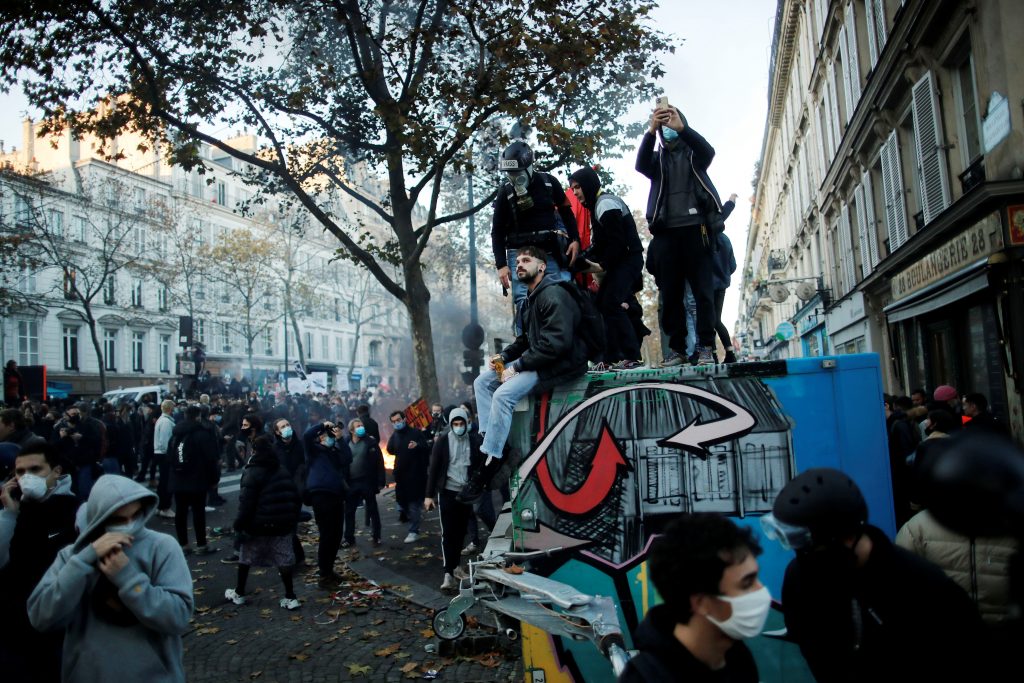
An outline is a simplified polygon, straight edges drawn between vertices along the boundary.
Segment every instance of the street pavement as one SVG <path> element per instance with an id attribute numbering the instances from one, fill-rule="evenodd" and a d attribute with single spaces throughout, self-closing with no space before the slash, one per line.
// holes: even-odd
<path id="1" fill-rule="evenodd" d="M 252 568 L 248 582 L 247 604 L 238 607 L 224 600 L 224 590 L 235 586 L 236 566 L 220 562 L 232 552 L 231 526 L 237 506 L 239 473 L 225 473 L 218 488 L 229 503 L 206 515 L 215 554 L 187 557 L 194 579 L 196 609 L 191 631 L 183 637 L 187 677 L 191 683 L 237 681 L 313 683 L 327 681 L 397 681 L 435 678 L 440 681 L 523 681 L 520 648 L 495 635 L 494 621 L 478 611 L 470 611 L 469 627 L 455 650 L 435 637 L 430 627 L 433 610 L 449 601 L 438 590 L 443 575 L 437 510 L 425 514 L 418 543 L 404 544 L 408 525 L 399 522 L 392 487 L 378 495 L 383 530 L 381 547 L 373 547 L 362 509 L 358 510 L 356 548 L 340 550 L 336 570 L 346 581 L 335 593 L 318 587 L 316 567 L 317 528 L 312 521 L 300 525 L 299 532 L 309 565 L 295 574 L 295 591 L 303 606 L 292 612 L 278 606 L 284 590 L 275 569 Z M 154 517 L 150 527 L 174 535 L 173 519 Z"/>

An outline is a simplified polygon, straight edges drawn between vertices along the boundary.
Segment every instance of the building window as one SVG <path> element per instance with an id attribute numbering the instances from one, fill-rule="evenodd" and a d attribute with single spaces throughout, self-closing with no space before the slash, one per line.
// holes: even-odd
<path id="1" fill-rule="evenodd" d="M 147 238 L 145 226 L 138 225 L 132 228 L 132 237 L 134 245 L 135 255 L 142 256 L 146 255 L 147 247 Z"/>
<path id="2" fill-rule="evenodd" d="M 347 302 L 347 317 L 349 322 L 355 322 L 356 317 L 355 310 L 354 302 Z"/>
<path id="3" fill-rule="evenodd" d="M 21 258 L 20 262 L 18 286 L 19 291 L 26 294 L 36 294 L 37 282 L 35 270 L 32 268 L 27 259 Z"/>
<path id="4" fill-rule="evenodd" d="M 231 353 L 232 351 L 230 329 L 228 323 L 219 323 L 220 335 L 220 345 L 222 353 Z"/>
<path id="5" fill-rule="evenodd" d="M 133 372 L 144 372 L 145 333 L 139 332 L 132 332 L 132 368 Z"/>
<path id="6" fill-rule="evenodd" d="M 55 237 L 61 239 L 66 237 L 64 230 L 64 214 L 61 210 L 51 209 L 48 212 L 48 226 L 51 234 Z"/>
<path id="7" fill-rule="evenodd" d="M 343 341 L 341 337 L 335 337 L 335 360 L 340 362 L 342 360 L 343 346 Z"/>
<path id="8" fill-rule="evenodd" d="M 71 238 L 78 241 L 83 242 L 87 242 L 87 223 L 85 217 L 81 216 L 73 216 L 72 221 L 72 231 Z"/>
<path id="9" fill-rule="evenodd" d="M 169 309 L 169 290 L 167 286 L 161 286 L 158 290 L 158 308 L 160 312 L 167 312 Z"/>
<path id="10" fill-rule="evenodd" d="M 962 161 L 965 168 L 981 154 L 979 112 L 974 62 L 969 37 L 965 37 L 956 51 L 956 60 L 953 66 L 954 89 L 960 128 L 960 147 L 963 157 Z"/>
<path id="11" fill-rule="evenodd" d="M 303 344 L 305 352 L 307 358 L 312 358 L 314 351 L 312 334 L 309 332 L 305 332 L 303 336 Z"/>
<path id="12" fill-rule="evenodd" d="M 321 334 L 321 351 L 320 358 L 325 360 L 329 358 L 329 342 L 327 334 Z"/>
<path id="13" fill-rule="evenodd" d="M 341 321 L 341 302 L 339 298 L 335 297 L 334 300 L 334 306 L 333 311 L 334 315 L 334 319 L 337 323 Z"/>
<path id="14" fill-rule="evenodd" d="M 369 345 L 369 357 L 368 364 L 372 366 L 382 366 L 382 361 L 381 355 L 382 341 L 372 341 Z"/>
<path id="15" fill-rule="evenodd" d="M 132 307 L 139 308 L 143 308 L 143 287 L 141 278 L 137 278 L 132 280 L 131 301 Z"/>
<path id="16" fill-rule="evenodd" d="M 227 206 L 227 191 L 226 184 L 222 181 L 218 181 L 216 184 L 216 203 L 223 206 Z"/>
<path id="17" fill-rule="evenodd" d="M 394 348 L 393 344 L 388 344 L 387 349 L 387 367 L 394 367 Z"/>
<path id="18" fill-rule="evenodd" d="M 114 276 L 110 275 L 103 287 L 103 303 L 107 305 L 114 305 L 116 300 L 115 297 L 116 289 Z"/>
<path id="19" fill-rule="evenodd" d="M 170 335 L 161 334 L 159 338 L 159 371 L 162 373 L 169 373 L 170 347 L 171 346 Z"/>
<path id="20" fill-rule="evenodd" d="M 134 190 L 134 208 L 135 212 L 141 214 L 145 212 L 145 196 L 146 194 L 144 189 L 137 186 Z"/>
<path id="21" fill-rule="evenodd" d="M 78 358 L 78 327 L 68 326 L 63 326 L 63 351 L 64 369 L 77 371 L 79 369 Z"/>
<path id="22" fill-rule="evenodd" d="M 269 356 L 274 356 L 274 333 L 269 327 L 264 330 L 263 337 L 264 355 Z"/>
<path id="23" fill-rule="evenodd" d="M 15 194 L 15 221 L 17 228 L 33 229 L 33 208 L 30 200 L 19 194 Z"/>
<path id="24" fill-rule="evenodd" d="M 116 371 L 117 341 L 118 332 L 116 330 L 104 329 L 103 349 L 104 351 L 104 369 L 108 371 Z"/>
<path id="25" fill-rule="evenodd" d="M 76 272 L 73 270 L 65 270 L 63 277 L 63 288 L 64 298 L 67 300 L 73 300 L 76 296 L 75 290 Z"/>
<path id="26" fill-rule="evenodd" d="M 205 320 L 196 318 L 194 321 L 193 331 L 194 341 L 205 342 Z"/>
<path id="27" fill-rule="evenodd" d="M 197 283 L 194 291 L 194 295 L 196 300 L 205 300 L 206 296 L 205 287 L 202 283 Z"/>
<path id="28" fill-rule="evenodd" d="M 31 366 L 39 364 L 39 356 L 38 321 L 18 321 L 18 365 Z"/>

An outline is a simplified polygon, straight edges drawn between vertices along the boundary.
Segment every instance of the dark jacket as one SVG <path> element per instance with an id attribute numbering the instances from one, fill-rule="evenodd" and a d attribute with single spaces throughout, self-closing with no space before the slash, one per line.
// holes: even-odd
<path id="1" fill-rule="evenodd" d="M 522 311 L 524 333 L 500 353 L 506 364 L 514 361 L 516 371 L 537 371 L 540 380 L 534 392 L 540 394 L 559 384 L 577 378 L 587 371 L 587 351 L 585 343 L 575 335 L 582 317 L 581 311 L 569 292 L 557 284 L 553 278 L 546 277 L 526 298 Z"/>
<path id="2" fill-rule="evenodd" d="M 881 676 L 887 680 L 944 681 L 988 680 L 982 672 L 986 658 L 981 640 L 981 620 L 973 603 L 964 591 L 935 565 L 895 545 L 876 527 L 865 527 L 874 547 L 866 564 L 856 569 L 851 562 L 830 562 L 828 554 L 817 552 L 793 560 L 787 568 L 781 595 L 789 637 L 796 641 L 818 683 L 837 681 L 865 681 Z"/>
<path id="3" fill-rule="evenodd" d="M 173 493 L 200 493 L 208 490 L 216 480 L 216 468 L 219 462 L 219 449 L 214 437 L 208 429 L 198 420 L 186 420 L 174 427 L 168 449 L 170 468 L 169 491 Z"/>
<path id="4" fill-rule="evenodd" d="M 431 452 L 425 491 L 426 497 L 436 500 L 447 478 L 450 451 L 448 442 L 451 432 L 447 430 L 436 438 Z M 479 467 L 483 463 L 484 457 L 480 450 L 483 439 L 478 432 L 468 432 L 470 443 L 470 468 Z"/>
<path id="5" fill-rule="evenodd" d="M 662 191 L 667 170 L 667 163 L 663 148 L 654 149 L 657 135 L 647 132 L 641 142 L 635 165 L 636 170 L 651 180 L 651 187 L 648 200 L 646 215 L 649 224 L 653 223 L 655 217 L 664 205 L 667 193 Z M 715 156 L 715 150 L 706 140 L 686 124 L 678 139 L 685 147 L 684 153 L 688 152 L 690 165 L 699 183 L 712 200 L 714 207 L 706 207 L 720 213 L 723 207 L 717 191 L 707 174 L 707 170 Z"/>
<path id="6" fill-rule="evenodd" d="M 546 240 L 530 239 L 525 242 L 516 239 L 517 235 L 539 232 L 551 232 L 561 228 L 556 221 L 556 211 L 566 231 L 568 242 L 580 241 L 575 217 L 561 185 L 555 177 L 543 172 L 535 172 L 527 189 L 534 205 L 526 209 L 517 209 L 509 199 L 512 184 L 506 183 L 501 187 L 493 205 L 492 237 L 492 251 L 497 269 L 507 266 L 514 268 L 514 264 L 508 264 L 506 250 L 525 246 L 529 243 L 548 250 L 555 259 L 559 260 L 556 251 L 560 245 L 554 241 L 553 235 Z"/>
<path id="7" fill-rule="evenodd" d="M 26 396 L 24 381 L 20 372 L 16 370 L 12 370 L 5 368 L 3 372 L 4 380 L 4 399 L 8 406 L 17 407 Z"/>
<path id="8" fill-rule="evenodd" d="M 428 436 L 420 430 L 407 426 L 404 430 L 393 432 L 387 444 L 387 450 L 395 457 L 393 474 L 395 482 L 395 492 L 396 502 L 400 505 L 410 502 L 422 502 L 425 495 L 427 473 L 430 455 L 430 448 L 428 444 Z M 410 441 L 416 442 L 416 448 L 409 448 Z"/>
<path id="9" fill-rule="evenodd" d="M 102 457 L 103 437 L 102 433 L 103 427 L 101 421 L 83 415 L 76 425 L 64 418 L 54 426 L 53 439 L 62 455 L 78 468 L 89 466 L 99 463 Z M 76 443 L 72 436 L 77 432 L 83 436 Z M 60 433 L 62 429 L 67 429 L 66 435 L 61 438 Z"/>
<path id="10" fill-rule="evenodd" d="M 699 683 L 703 681 L 719 683 L 755 683 L 759 680 L 757 667 L 750 651 L 743 642 L 737 642 L 727 650 L 725 657 L 725 667 L 719 670 L 713 670 L 696 658 L 675 637 L 673 632 L 676 623 L 666 605 L 659 605 L 650 609 L 634 634 L 634 646 L 639 652 L 631 659 L 618 679 L 618 683 Z"/>
<path id="11" fill-rule="evenodd" d="M 314 439 L 312 435 L 317 425 L 304 432 L 303 440 L 306 445 L 306 453 L 308 470 L 305 484 L 306 494 L 324 493 L 345 496 L 348 490 L 349 467 L 352 459 L 351 452 L 344 440 L 339 440 L 334 447 L 329 449 Z"/>
<path id="12" fill-rule="evenodd" d="M 732 244 L 723 231 L 717 235 L 717 249 L 713 252 L 712 265 L 712 284 L 715 291 L 728 289 L 731 283 L 731 275 L 736 271 L 737 265 Z M 724 204 L 722 213 L 723 221 L 730 215 L 735 205 L 731 200 Z"/>
<path id="13" fill-rule="evenodd" d="M 29 625 L 26 608 L 27 599 L 63 547 L 75 541 L 78 535 L 75 526 L 75 515 L 79 502 L 75 496 L 70 494 L 70 477 L 63 475 L 57 487 L 44 501 L 23 500 L 17 516 L 5 511 L 0 514 L 6 517 L 0 527 L 12 522 L 15 526 L 10 540 L 7 563 L 0 570 L 0 612 L 3 616 L 5 632 L 13 636 L 22 635 L 26 629 L 39 636 Z M 0 537 L 6 536 L 8 529 L 0 529 Z"/>
<path id="14" fill-rule="evenodd" d="M 294 533 L 298 522 L 301 502 L 298 490 L 291 475 L 273 452 L 256 450 L 243 470 L 240 485 L 239 507 L 234 530 L 257 536 L 282 536 Z"/>
<path id="15" fill-rule="evenodd" d="M 24 428 L 11 433 L 4 439 L 0 440 L 9 443 L 13 443 L 19 446 L 20 452 L 24 453 L 29 448 L 38 448 L 46 444 L 46 440 L 27 428 Z"/>
<path id="16" fill-rule="evenodd" d="M 386 486 L 386 469 L 383 455 L 377 440 L 370 438 L 369 434 L 361 440 L 366 442 L 368 449 L 366 456 L 368 460 L 368 471 L 361 476 L 356 476 L 356 472 L 351 472 L 350 483 L 358 483 L 365 487 L 368 483 L 371 488 L 382 489 Z M 352 445 L 350 441 L 347 445 L 351 454 Z M 352 461 L 355 462 L 355 454 L 352 454 Z"/>

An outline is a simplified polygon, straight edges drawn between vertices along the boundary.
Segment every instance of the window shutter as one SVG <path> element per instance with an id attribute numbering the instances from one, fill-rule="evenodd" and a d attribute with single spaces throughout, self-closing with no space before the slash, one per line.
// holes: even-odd
<path id="1" fill-rule="evenodd" d="M 852 84 L 850 69 L 850 64 L 849 53 L 846 35 L 846 26 L 840 28 L 838 37 L 840 58 L 842 69 L 842 74 L 844 97 L 846 105 L 845 112 L 845 120 L 848 124 L 852 117 L 853 107 Z"/>
<path id="2" fill-rule="evenodd" d="M 867 223 L 865 215 L 865 201 L 863 188 L 859 185 L 855 190 L 854 195 L 856 203 L 856 218 L 859 235 L 861 267 L 862 278 L 866 278 L 872 272 L 872 266 L 869 256 L 869 236 Z"/>
<path id="3" fill-rule="evenodd" d="M 947 207 L 951 202 L 943 139 L 938 92 L 934 73 L 929 71 L 912 88 L 913 108 L 913 117 L 916 134 L 916 154 L 922 194 L 921 203 L 923 209 L 925 225 L 929 223 Z"/>
<path id="4" fill-rule="evenodd" d="M 856 279 L 854 271 L 855 261 L 851 236 L 850 214 L 848 205 L 844 203 L 840 209 L 840 220 L 839 224 L 840 236 L 840 246 L 842 253 L 842 281 L 844 285 L 844 293 L 848 293 L 854 289 L 856 283 Z"/>
<path id="5" fill-rule="evenodd" d="M 865 0 L 866 25 L 866 29 L 871 69 L 873 70 L 878 60 L 880 52 L 880 46 L 877 41 L 876 33 L 874 28 L 876 20 L 875 17 L 876 9 L 874 0 Z"/>
<path id="6" fill-rule="evenodd" d="M 865 227 L 868 240 L 868 248 L 867 255 L 870 265 L 870 270 L 874 269 L 880 262 L 878 243 L 877 225 L 873 195 L 872 178 L 870 170 L 864 173 L 862 177 L 862 184 Z"/>
<path id="7" fill-rule="evenodd" d="M 871 5 L 873 9 L 873 21 L 868 30 L 874 33 L 877 52 L 880 58 L 887 40 L 886 31 L 886 18 L 884 0 L 867 0 L 867 4 Z"/>
<path id="8" fill-rule="evenodd" d="M 861 90 L 857 38 L 856 34 L 855 3 L 851 2 L 847 5 L 845 19 L 845 32 L 847 44 L 848 70 L 850 81 L 850 89 L 852 97 L 849 101 L 848 111 L 850 119 L 861 96 Z"/>
<path id="9" fill-rule="evenodd" d="M 827 109 L 826 113 L 830 143 L 829 147 L 830 151 L 829 157 L 831 161 L 838 152 L 840 136 L 838 110 L 838 100 L 835 79 L 834 62 L 830 62 L 827 71 Z"/>
<path id="10" fill-rule="evenodd" d="M 889 253 L 895 252 L 908 238 L 906 210 L 900 160 L 897 132 L 893 131 L 886 142 L 882 147 L 881 152 L 883 193 L 885 201 L 885 213 L 889 239 Z"/>

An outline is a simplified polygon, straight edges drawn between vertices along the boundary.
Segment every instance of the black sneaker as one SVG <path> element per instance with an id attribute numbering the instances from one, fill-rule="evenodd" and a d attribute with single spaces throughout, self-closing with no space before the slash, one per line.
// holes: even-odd
<path id="1" fill-rule="evenodd" d="M 727 350 L 725 354 L 724 360 L 723 362 L 727 364 L 735 363 L 737 362 L 737 358 L 735 354 L 732 350 Z"/>
<path id="2" fill-rule="evenodd" d="M 491 480 L 500 468 L 502 464 L 502 459 L 490 456 L 490 461 L 476 469 L 471 475 L 469 480 L 456 497 L 457 502 L 464 504 L 473 504 L 478 500 L 486 489 Z"/>
<path id="3" fill-rule="evenodd" d="M 221 558 L 220 562 L 224 564 L 237 564 L 239 561 L 239 553 L 232 553 L 231 555 Z"/>

